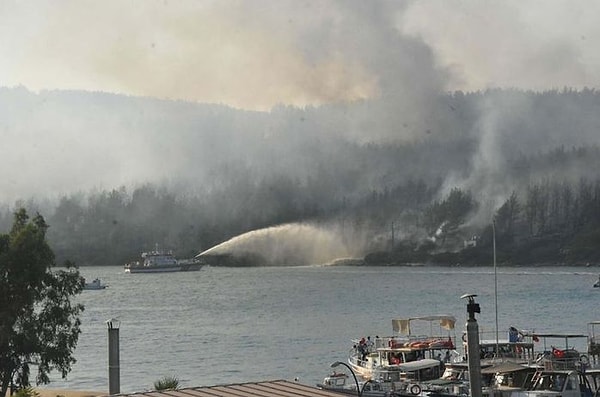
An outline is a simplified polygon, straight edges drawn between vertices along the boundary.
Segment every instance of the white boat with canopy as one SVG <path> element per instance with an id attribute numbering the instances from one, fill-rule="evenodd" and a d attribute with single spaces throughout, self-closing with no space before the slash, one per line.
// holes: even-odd
<path id="1" fill-rule="evenodd" d="M 456 320 L 454 316 L 446 315 L 427 316 L 393 319 L 392 324 L 394 335 L 387 337 L 376 337 L 372 347 L 355 340 L 355 346 L 349 351 L 348 362 L 355 373 L 366 379 L 372 379 L 375 371 L 382 370 L 390 371 L 399 370 L 399 364 L 425 359 L 434 359 L 441 363 L 457 360 L 460 355 L 455 349 L 456 344 L 455 329 Z"/>

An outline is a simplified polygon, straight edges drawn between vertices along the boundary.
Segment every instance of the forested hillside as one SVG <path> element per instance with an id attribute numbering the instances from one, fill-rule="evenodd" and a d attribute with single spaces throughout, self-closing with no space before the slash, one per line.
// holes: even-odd
<path id="1" fill-rule="evenodd" d="M 239 111 L 226 107 L 78 92 L 44 92 L 36 94 L 20 89 L 0 89 L 0 129 L 21 131 L 34 144 L 42 147 L 50 141 L 48 131 L 62 130 L 70 133 L 63 153 L 47 153 L 63 165 L 81 171 L 79 190 L 56 189 L 52 195 L 20 197 L 4 202 L 0 217 L 0 229 L 6 230 L 12 222 L 12 212 L 18 205 L 42 212 L 50 226 L 48 236 L 59 259 L 68 258 L 81 265 L 120 265 L 155 245 L 172 248 L 179 257 L 189 257 L 242 233 L 283 224 L 308 224 L 334 231 L 348 247 L 344 255 L 366 257 L 368 264 L 420 262 L 491 264 L 491 223 L 495 219 L 500 262 L 514 264 L 600 262 L 600 95 L 593 90 L 536 92 L 501 90 L 471 93 L 454 93 L 439 97 L 416 124 L 402 122 L 402 113 L 390 119 L 376 119 L 383 109 L 374 101 L 300 109 L 281 106 L 269 112 Z M 102 176 L 120 175 L 110 161 L 94 167 L 103 158 L 132 158 L 127 164 L 140 177 L 110 186 Z M 77 134 L 97 135 L 97 148 L 78 147 Z M 140 151 L 121 151 L 120 141 L 133 141 Z M 56 114 L 67 113 L 69 123 L 56 123 Z M 22 184 L 18 174 L 6 177 Z M 469 239 L 474 246 L 464 249 Z"/>

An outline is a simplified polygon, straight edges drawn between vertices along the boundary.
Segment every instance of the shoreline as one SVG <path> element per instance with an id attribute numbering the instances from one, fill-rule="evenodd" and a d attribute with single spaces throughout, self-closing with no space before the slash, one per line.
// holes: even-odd
<path id="1" fill-rule="evenodd" d="M 42 388 L 38 387 L 33 387 L 38 397 L 90 397 L 107 396 L 109 392 L 101 391 L 79 390 L 62 389 Z"/>

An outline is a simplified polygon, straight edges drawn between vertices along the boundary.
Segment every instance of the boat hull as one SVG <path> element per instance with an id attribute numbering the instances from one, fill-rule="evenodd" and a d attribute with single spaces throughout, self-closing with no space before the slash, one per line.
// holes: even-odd
<path id="1" fill-rule="evenodd" d="M 197 259 L 183 259 L 177 260 L 169 250 L 159 250 L 158 247 L 153 251 L 147 252 L 143 252 L 141 256 L 141 261 L 130 262 L 125 265 L 124 270 L 127 273 L 166 273 L 184 271 L 190 271 L 199 270 L 204 264 L 203 262 Z"/>
<path id="2" fill-rule="evenodd" d="M 167 273 L 174 272 L 197 271 L 202 269 L 203 265 L 191 264 L 186 264 L 186 265 L 164 266 L 166 267 L 152 266 L 144 266 L 126 267 L 125 270 L 126 273 Z"/>
<path id="3" fill-rule="evenodd" d="M 125 273 L 156 273 L 177 272 L 182 270 L 180 266 L 161 267 L 143 266 L 139 267 L 129 267 L 125 268 Z"/>

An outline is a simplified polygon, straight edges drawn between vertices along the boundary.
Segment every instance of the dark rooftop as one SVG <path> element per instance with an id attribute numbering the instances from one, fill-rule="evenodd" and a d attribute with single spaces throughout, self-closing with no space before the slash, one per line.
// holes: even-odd
<path id="1" fill-rule="evenodd" d="M 274 380 L 251 383 L 231 384 L 213 386 L 185 388 L 174 390 L 152 391 L 122 394 L 117 396 L 128 397 L 340 397 L 340 393 L 324 390 L 318 388 L 284 380 Z"/>

